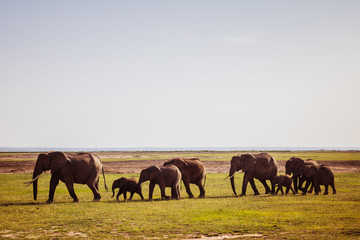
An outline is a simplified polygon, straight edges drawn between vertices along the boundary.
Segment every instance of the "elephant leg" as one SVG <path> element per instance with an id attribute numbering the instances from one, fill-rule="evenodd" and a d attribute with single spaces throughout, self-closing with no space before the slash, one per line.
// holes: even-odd
<path id="1" fill-rule="evenodd" d="M 126 201 L 127 197 L 127 191 L 125 189 L 123 193 L 124 201 Z"/>
<path id="2" fill-rule="evenodd" d="M 254 180 L 254 178 L 251 178 L 249 181 L 252 188 L 254 192 L 254 195 L 259 195 L 259 192 L 256 187 Z"/>
<path id="3" fill-rule="evenodd" d="M 260 181 L 263 185 L 265 188 L 265 192 L 266 190 L 265 194 L 267 194 L 271 192 L 272 193 L 272 191 L 270 191 L 270 189 L 266 182 L 266 180 L 260 180 Z M 275 192 L 275 185 L 273 188 Z M 272 184 L 273 186 L 273 183 Z"/>
<path id="4" fill-rule="evenodd" d="M 286 195 L 289 193 L 290 189 L 291 186 L 287 186 L 289 187 L 286 187 L 285 194 Z"/>
<path id="5" fill-rule="evenodd" d="M 199 198 L 204 198 L 205 196 L 205 190 L 202 184 L 202 180 L 200 180 L 195 184 L 198 186 L 200 193 Z"/>
<path id="6" fill-rule="evenodd" d="M 250 178 L 248 173 L 246 171 L 243 178 L 242 192 L 240 196 L 245 196 L 246 194 L 247 185 L 249 181 Z"/>
<path id="7" fill-rule="evenodd" d="M 290 191 L 291 189 L 294 195 L 297 193 L 294 191 L 294 190 L 292 186 L 290 186 Z"/>
<path id="8" fill-rule="evenodd" d="M 280 190 L 282 194 L 283 195 L 284 195 L 283 186 L 281 185 L 279 185 Z"/>
<path id="9" fill-rule="evenodd" d="M 135 192 L 130 192 L 131 194 L 129 200 L 132 201 L 133 196 Z"/>
<path id="10" fill-rule="evenodd" d="M 101 198 L 99 191 L 96 189 L 95 182 L 91 183 L 89 183 L 87 184 L 90 189 L 92 190 L 94 197 L 93 201 L 99 201 Z"/>
<path id="11" fill-rule="evenodd" d="M 70 195 L 73 199 L 73 202 L 78 202 L 78 199 L 74 191 L 73 184 L 73 182 L 67 181 L 65 183 Z"/>
<path id="12" fill-rule="evenodd" d="M 334 183 L 330 184 L 330 186 L 331 186 L 333 190 L 333 194 L 336 194 L 336 191 Z"/>
<path id="13" fill-rule="evenodd" d="M 307 191 L 307 190 L 309 186 L 312 181 L 307 180 L 306 183 L 305 187 L 302 189 L 301 188 L 299 189 L 303 192 L 302 195 L 306 195 Z"/>
<path id="14" fill-rule="evenodd" d="M 307 192 L 308 193 L 312 193 L 312 192 L 314 188 L 314 184 L 312 182 L 310 188 Z"/>
<path id="15" fill-rule="evenodd" d="M 99 193 L 99 177 L 95 183 L 95 187 Z"/>
<path id="16" fill-rule="evenodd" d="M 184 182 L 183 180 L 185 188 L 187 193 L 189 196 L 189 198 L 194 198 L 194 196 L 191 191 L 190 188 L 189 181 L 185 180 Z"/>
<path id="17" fill-rule="evenodd" d="M 274 194 L 275 192 L 275 183 L 272 179 L 271 181 L 271 194 Z M 265 180 L 265 182 L 266 182 L 266 181 Z"/>
<path id="18" fill-rule="evenodd" d="M 171 199 L 165 194 L 165 186 L 166 188 L 165 183 L 164 181 L 161 181 L 158 183 L 161 191 L 161 196 L 162 200 L 163 198 L 167 200 Z"/>
<path id="19" fill-rule="evenodd" d="M 52 175 L 51 177 L 50 184 L 49 197 L 47 201 L 45 202 L 48 203 L 52 203 L 53 201 L 55 190 L 59 182 L 59 179 L 57 178 Z"/>
<path id="20" fill-rule="evenodd" d="M 328 185 L 325 185 L 325 191 L 323 195 L 328 195 Z"/>
<path id="21" fill-rule="evenodd" d="M 180 191 L 180 187 L 178 184 L 177 187 L 176 187 L 178 199 L 181 199 Z"/>
<path id="22" fill-rule="evenodd" d="M 171 198 L 174 199 L 178 199 L 176 200 L 180 199 L 179 188 L 179 186 L 177 185 L 173 185 L 175 186 L 172 186 L 171 190 L 172 194 Z"/>
<path id="23" fill-rule="evenodd" d="M 279 190 L 280 192 L 280 187 L 279 185 L 275 193 L 276 194 L 278 194 Z"/>
<path id="24" fill-rule="evenodd" d="M 293 177 L 293 180 L 294 190 L 297 194 L 298 192 L 298 178 L 297 177 Z"/>
<path id="25" fill-rule="evenodd" d="M 120 188 L 118 193 L 116 197 L 116 201 L 119 201 L 119 197 L 122 193 L 122 192 L 121 188 Z"/>
<path id="26" fill-rule="evenodd" d="M 140 199 L 144 200 L 144 198 L 142 194 L 141 188 L 137 190 L 136 193 L 138 193 L 138 195 L 142 198 Z"/>
<path id="27" fill-rule="evenodd" d="M 155 183 L 151 181 L 150 180 L 149 189 L 149 200 L 152 200 L 153 193 L 155 185 Z"/>

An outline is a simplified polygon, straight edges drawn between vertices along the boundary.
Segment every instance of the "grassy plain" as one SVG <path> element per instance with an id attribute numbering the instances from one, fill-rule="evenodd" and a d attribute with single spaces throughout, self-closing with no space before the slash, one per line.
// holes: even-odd
<path id="1" fill-rule="evenodd" d="M 227 174 L 217 173 L 207 174 L 205 199 L 188 199 L 184 187 L 181 191 L 182 199 L 167 201 L 141 201 L 139 196 L 135 194 L 133 202 L 117 202 L 111 197 L 112 193 L 104 191 L 103 179 L 99 180 L 102 197 L 101 202 L 92 202 L 92 193 L 86 186 L 75 184 L 75 190 L 81 202 L 73 204 L 64 184 L 60 183 L 55 193 L 55 203 L 50 205 L 44 204 L 47 199 L 50 175 L 46 174 L 42 175 L 39 180 L 38 201 L 32 201 L 32 187 L 25 187 L 23 183 L 31 178 L 31 174 L 0 174 L 0 238 L 24 238 L 59 239 L 67 238 L 118 239 L 128 238 L 133 239 L 184 239 L 198 238 L 205 236 L 221 239 L 227 234 L 231 236 L 237 236 L 242 239 L 244 234 L 258 234 L 246 238 L 269 239 L 360 239 L 360 175 L 356 173 L 336 173 L 336 182 L 337 194 L 325 196 L 302 195 L 274 196 L 264 195 L 264 190 L 259 181 L 254 180 L 261 194 L 260 196 L 252 196 L 252 189 L 248 186 L 247 197 L 234 197 L 228 179 L 224 179 Z M 138 174 L 106 174 L 107 183 L 110 188 L 113 181 L 121 176 L 138 178 Z M 325 156 L 326 160 L 337 159 L 349 160 L 358 158 L 351 155 L 337 156 Z M 239 191 L 243 174 L 236 174 L 235 179 L 238 192 Z M 148 183 L 144 183 L 143 188 L 143 195 L 148 199 Z M 155 199 L 159 198 L 159 188 L 155 187 Z M 193 184 L 192 189 L 195 195 L 200 194 Z M 277 158 L 287 158 L 289 153 L 285 153 Z M 315 152 L 310 152 L 308 156 L 316 156 Z M 170 194 L 169 188 L 166 194 Z"/>
<path id="2" fill-rule="evenodd" d="M 171 152 L 100 152 L 96 153 L 101 158 L 103 162 L 114 161 L 158 160 L 167 159 L 175 157 L 197 157 L 204 161 L 230 161 L 232 156 L 243 153 L 253 153 L 248 151 L 244 152 L 238 151 L 231 151 L 227 152 L 219 151 L 192 151 L 188 152 L 184 151 L 175 151 Z M 312 159 L 318 161 L 345 161 L 360 160 L 360 151 L 284 151 L 270 151 L 269 153 L 278 161 L 285 161 L 294 156 L 306 159 Z M 38 153 L 0 153 L 0 161 L 21 161 L 36 160 Z"/>

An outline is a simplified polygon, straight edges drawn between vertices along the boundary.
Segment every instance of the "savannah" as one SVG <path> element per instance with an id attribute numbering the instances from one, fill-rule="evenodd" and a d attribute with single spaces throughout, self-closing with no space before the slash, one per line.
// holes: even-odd
<path id="1" fill-rule="evenodd" d="M 261 183 L 254 179 L 260 195 L 254 197 L 252 189 L 248 186 L 246 196 L 240 197 L 233 194 L 228 176 L 231 157 L 245 152 L 182 151 L 180 152 L 96 152 L 104 164 L 106 182 L 110 192 L 105 191 L 103 178 L 100 179 L 101 202 L 93 202 L 92 191 L 85 185 L 77 184 L 73 185 L 80 202 L 73 203 L 64 183 L 60 182 L 56 190 L 53 204 L 45 204 L 49 191 L 50 172 L 42 174 L 38 181 L 38 199 L 34 202 L 32 188 L 23 184 L 31 179 L 38 153 L 0 153 L 0 238 L 5 239 L 33 238 L 50 239 L 82 238 L 87 239 L 257 239 L 360 239 L 360 152 L 352 151 L 268 152 L 278 162 L 278 174 L 284 174 L 286 161 L 292 157 L 299 157 L 303 159 L 313 159 L 319 163 L 328 165 L 335 173 L 336 194 L 323 195 L 324 186 L 320 195 L 308 194 L 304 196 L 300 194 L 276 195 L 265 194 L 265 190 Z M 121 195 L 119 203 L 112 197 L 111 186 L 113 181 L 121 177 L 130 177 L 138 179 L 141 170 L 152 165 L 161 165 L 167 160 L 174 157 L 197 157 L 203 162 L 207 172 L 205 187 L 206 197 L 190 199 L 181 183 L 181 200 L 160 200 L 160 189 L 156 185 L 152 201 L 147 201 L 149 182 L 142 183 L 142 191 L 146 200 L 142 201 L 136 193 L 131 201 L 124 201 Z M 234 175 L 237 193 L 239 195 L 242 184 L 243 172 Z M 199 196 L 199 189 L 191 183 L 191 189 L 195 196 Z M 171 194 L 168 187 L 166 193 Z"/>

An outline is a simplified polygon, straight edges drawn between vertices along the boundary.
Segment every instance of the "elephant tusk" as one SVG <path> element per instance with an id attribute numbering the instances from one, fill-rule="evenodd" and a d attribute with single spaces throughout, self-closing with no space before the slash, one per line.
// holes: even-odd
<path id="1" fill-rule="evenodd" d="M 37 177 L 30 181 L 26 182 L 24 182 L 24 184 L 28 184 L 26 185 L 28 186 L 35 182 L 40 176 L 40 173 Z"/>
<path id="2" fill-rule="evenodd" d="M 229 174 L 228 176 L 224 178 L 224 180 L 228 178 L 233 178 L 233 177 L 235 173 L 230 176 Z"/>

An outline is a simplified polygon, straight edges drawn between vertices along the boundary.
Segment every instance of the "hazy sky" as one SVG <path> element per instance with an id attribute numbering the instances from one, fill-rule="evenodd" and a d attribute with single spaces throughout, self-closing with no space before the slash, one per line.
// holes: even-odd
<path id="1" fill-rule="evenodd" d="M 0 1 L 0 146 L 27 147 L 271 147 L 360 147 L 360 1 L 149 1 L 5 1 Z"/>

